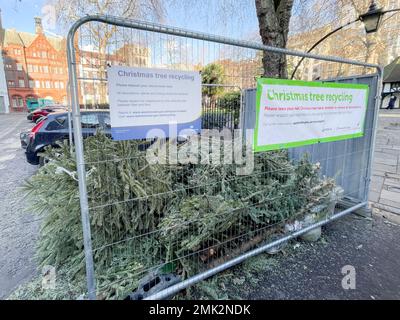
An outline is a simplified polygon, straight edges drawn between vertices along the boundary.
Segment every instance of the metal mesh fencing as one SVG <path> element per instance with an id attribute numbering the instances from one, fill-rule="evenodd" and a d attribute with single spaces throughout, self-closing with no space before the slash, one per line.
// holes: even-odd
<path id="1" fill-rule="evenodd" d="M 245 255 L 251 256 L 255 248 L 273 249 L 266 246 L 282 236 L 299 235 L 317 225 L 366 205 L 373 147 L 376 100 L 376 86 L 380 81 L 378 76 L 373 76 L 368 104 L 368 114 L 363 138 L 253 154 L 246 142 L 250 136 L 245 129 L 254 129 L 256 78 L 262 74 L 262 58 L 264 50 L 274 50 L 279 54 L 303 56 L 320 64 L 327 63 L 332 74 L 343 74 L 346 65 L 372 70 L 376 66 L 329 57 L 310 55 L 282 49 L 276 49 L 253 43 L 199 34 L 184 30 L 110 17 L 86 17 L 73 26 L 69 35 L 69 61 L 75 144 L 84 241 L 85 264 L 89 298 L 122 298 L 137 289 L 135 299 L 145 298 L 177 282 L 174 289 L 154 297 L 165 297 L 236 262 Z M 204 72 L 212 64 L 222 65 L 219 83 L 203 83 L 202 114 L 202 129 L 211 129 L 191 138 L 115 141 L 110 138 L 110 118 L 108 110 L 107 67 L 114 65 Z M 338 209 L 337 204 L 344 198 L 352 199 L 350 209 Z M 300 72 L 298 78 L 310 81 L 310 73 Z M 350 77 L 358 69 L 347 68 Z M 86 112 L 87 109 L 103 110 L 97 113 Z"/>

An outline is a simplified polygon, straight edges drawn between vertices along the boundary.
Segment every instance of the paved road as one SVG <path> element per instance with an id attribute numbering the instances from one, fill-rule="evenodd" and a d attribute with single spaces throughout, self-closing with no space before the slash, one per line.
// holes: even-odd
<path id="1" fill-rule="evenodd" d="M 26 114 L 14 114 L 8 115 L 0 114 L 0 299 L 6 298 L 16 286 L 29 280 L 36 272 L 36 268 L 32 258 L 34 254 L 35 242 L 38 232 L 38 224 L 37 217 L 26 211 L 26 202 L 22 200 L 18 189 L 26 178 L 30 177 L 36 170 L 36 166 L 29 165 L 25 160 L 24 151 L 20 148 L 19 133 L 34 126 L 26 120 Z"/>

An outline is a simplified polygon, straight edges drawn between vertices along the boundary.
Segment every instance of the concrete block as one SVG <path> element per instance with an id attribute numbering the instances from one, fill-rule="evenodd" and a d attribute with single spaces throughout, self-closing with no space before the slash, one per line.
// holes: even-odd
<path id="1" fill-rule="evenodd" d="M 400 179 L 400 174 L 396 173 L 386 173 L 385 176 L 389 178 L 398 179 Z"/>
<path id="2" fill-rule="evenodd" d="M 398 208 L 387 205 L 380 203 L 372 203 L 371 205 L 375 208 L 379 209 L 380 210 L 387 211 L 395 214 L 400 215 L 400 208 Z"/>
<path id="3" fill-rule="evenodd" d="M 384 185 L 398 187 L 400 188 L 400 179 L 392 178 L 385 178 L 384 181 Z"/>
<path id="4" fill-rule="evenodd" d="M 396 155 L 387 155 L 385 156 L 381 154 L 375 156 L 373 162 L 377 164 L 381 164 L 393 166 L 397 166 L 398 162 L 398 156 Z"/>
<path id="5" fill-rule="evenodd" d="M 392 201 L 385 199 L 380 198 L 379 203 L 385 205 L 390 206 L 396 208 L 400 208 L 400 203 Z"/>
<path id="6" fill-rule="evenodd" d="M 374 214 L 378 215 L 384 218 L 393 223 L 400 225 L 400 215 L 385 211 L 379 210 L 375 211 L 374 210 Z"/>
<path id="7" fill-rule="evenodd" d="M 383 199 L 391 201 L 399 204 L 399 208 L 400 206 L 400 192 L 396 192 L 383 189 L 381 193 L 381 199 Z"/>
<path id="8" fill-rule="evenodd" d="M 394 166 L 382 164 L 378 164 L 374 163 L 373 166 L 372 170 L 375 171 L 386 172 L 393 173 L 397 173 L 397 166 Z"/>
<path id="9" fill-rule="evenodd" d="M 386 190 L 392 192 L 400 193 L 400 186 L 384 185 L 383 190 Z"/>
<path id="10" fill-rule="evenodd" d="M 385 154 L 395 155 L 399 155 L 400 154 L 400 150 L 391 148 L 392 147 L 388 146 L 383 147 L 379 146 L 379 150 L 381 150 L 380 153 Z"/>

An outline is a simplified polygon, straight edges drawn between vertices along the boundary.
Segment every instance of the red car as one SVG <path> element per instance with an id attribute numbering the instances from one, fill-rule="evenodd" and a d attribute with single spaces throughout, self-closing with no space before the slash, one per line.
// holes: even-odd
<path id="1" fill-rule="evenodd" d="M 56 112 L 59 111 L 68 111 L 66 107 L 61 105 L 55 105 L 53 106 L 46 106 L 42 108 L 34 110 L 28 117 L 28 119 L 33 120 L 31 121 L 35 122 L 39 119 L 46 116 L 50 113 Z"/>

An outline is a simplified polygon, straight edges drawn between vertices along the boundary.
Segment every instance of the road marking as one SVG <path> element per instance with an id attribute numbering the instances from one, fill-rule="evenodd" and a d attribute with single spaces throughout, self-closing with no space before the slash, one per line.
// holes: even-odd
<path id="1" fill-rule="evenodd" d="M 24 118 L 20 118 L 19 121 L 12 121 L 18 119 L 8 119 L 5 124 L 13 125 L 11 128 L 9 127 L 0 132 L 0 155 L 1 153 L 0 160 L 0 170 L 7 169 L 7 163 L 15 158 L 16 158 L 18 150 L 20 149 L 19 131 L 22 129 L 21 126 L 25 120 Z"/>
<path id="2" fill-rule="evenodd" d="M 0 132 L 0 139 L 2 138 L 14 130 L 18 129 L 19 125 L 24 121 L 27 121 L 24 119 L 20 119 L 20 121 L 16 122 L 14 126 L 10 128 L 6 128 L 6 129 Z"/>

